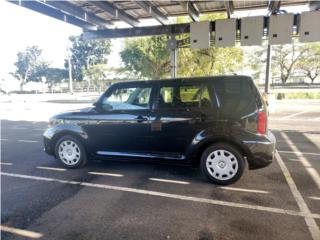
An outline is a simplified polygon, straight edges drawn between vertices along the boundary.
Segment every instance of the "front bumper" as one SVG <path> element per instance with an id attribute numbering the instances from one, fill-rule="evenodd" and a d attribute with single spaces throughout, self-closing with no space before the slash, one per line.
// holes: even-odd
<path id="1" fill-rule="evenodd" d="M 52 128 L 48 128 L 43 134 L 43 138 L 44 150 L 47 154 L 52 155 L 54 155 L 54 146 L 53 142 L 54 130 L 53 132 Z"/>
<path id="2" fill-rule="evenodd" d="M 274 136 L 270 130 L 267 135 L 260 136 L 259 135 L 257 140 L 249 141 L 243 141 L 243 143 L 248 151 L 248 157 L 247 155 L 249 167 L 251 169 L 257 169 L 265 167 L 272 163 L 273 160 L 275 155 L 276 147 L 276 140 Z"/>

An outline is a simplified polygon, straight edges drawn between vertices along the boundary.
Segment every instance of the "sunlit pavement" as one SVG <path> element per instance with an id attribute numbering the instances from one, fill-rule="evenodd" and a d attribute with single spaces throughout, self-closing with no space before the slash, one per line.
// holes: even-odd
<path id="1" fill-rule="evenodd" d="M 92 162 L 83 169 L 73 170 L 63 169 L 61 165 L 43 152 L 42 133 L 47 124 L 45 120 L 52 114 L 69 109 L 90 106 L 90 104 L 77 104 L 39 103 L 16 106 L 14 110 L 8 102 L 5 108 L 1 107 L 3 121 L 1 125 L 1 178 L 2 204 L 1 208 L 2 239 L 203 239 L 314 239 L 319 239 L 320 215 L 320 108 L 317 104 L 289 106 L 271 114 L 269 125 L 277 137 L 278 157 L 270 167 L 255 171 L 246 171 L 241 180 L 235 184 L 227 187 L 220 187 L 209 182 L 201 174 L 199 169 L 166 165 L 128 162 Z"/>

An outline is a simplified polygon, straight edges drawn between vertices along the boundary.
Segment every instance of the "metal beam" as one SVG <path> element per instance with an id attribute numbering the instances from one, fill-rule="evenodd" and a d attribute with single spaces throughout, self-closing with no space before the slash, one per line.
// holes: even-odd
<path id="1" fill-rule="evenodd" d="M 9 2 L 26 8 L 40 13 L 51 17 L 68 23 L 79 27 L 88 30 L 96 29 L 96 26 L 72 16 L 64 13 L 56 9 L 50 7 L 42 3 L 35 1 L 13 1 L 11 0 L 7 2 Z"/>
<path id="2" fill-rule="evenodd" d="M 320 10 L 320 1 L 309 1 L 309 8 L 311 11 L 316 10 Z"/>
<path id="3" fill-rule="evenodd" d="M 118 29 L 107 29 L 95 31 L 85 31 L 84 34 L 84 38 L 87 40 L 97 39 L 112 38 L 138 37 L 146 36 L 161 35 L 179 34 L 188 33 L 190 32 L 190 24 L 186 23 L 184 24 L 180 24 L 166 25 L 156 26 L 142 27 Z M 214 24 L 214 22 L 211 23 Z"/>
<path id="4" fill-rule="evenodd" d="M 104 28 L 107 27 L 111 27 L 112 25 L 111 23 L 99 17 L 92 13 L 89 13 L 85 11 L 81 8 L 71 4 L 69 2 L 63 1 L 45 1 L 44 4 L 52 6 L 62 11 L 79 18 L 82 20 L 92 24 L 94 24 Z"/>
<path id="5" fill-rule="evenodd" d="M 91 1 L 89 2 L 102 10 L 107 12 L 113 16 L 125 22 L 134 27 L 136 27 L 139 23 L 139 21 L 124 11 L 117 8 L 115 6 L 108 2 L 102 1 Z"/>
<path id="6" fill-rule="evenodd" d="M 227 13 L 228 18 L 231 18 L 231 16 L 234 12 L 234 6 L 233 1 L 224 1 L 225 6 Z"/>
<path id="7" fill-rule="evenodd" d="M 150 14 L 153 18 L 157 19 L 160 23 L 164 25 L 168 23 L 168 19 L 161 11 L 157 9 L 157 7 L 151 5 L 150 2 L 144 1 L 136 1 L 136 5 L 137 4 L 146 12 Z"/>
<path id="8" fill-rule="evenodd" d="M 272 14 L 277 14 L 275 13 L 279 12 L 281 4 L 281 1 L 279 0 L 269 0 L 268 7 L 269 12 Z"/>
<path id="9" fill-rule="evenodd" d="M 183 1 L 181 2 L 180 3 L 180 4 L 188 13 L 190 17 L 194 22 L 199 21 L 199 13 L 193 5 L 193 3 L 188 1 Z"/>

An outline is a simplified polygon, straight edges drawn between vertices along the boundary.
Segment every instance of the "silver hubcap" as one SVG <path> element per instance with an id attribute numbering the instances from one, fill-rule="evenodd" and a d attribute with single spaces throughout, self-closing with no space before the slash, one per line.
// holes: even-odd
<path id="1" fill-rule="evenodd" d="M 221 149 L 213 151 L 207 158 L 206 163 L 206 165 L 207 169 L 210 175 L 216 179 L 221 180 L 228 180 L 235 176 L 238 170 L 238 163 L 236 157 L 230 152 L 226 150 L 219 150 Z"/>
<path id="2" fill-rule="evenodd" d="M 61 142 L 59 146 L 58 151 L 60 158 L 66 165 L 71 165 L 69 166 L 76 165 L 80 160 L 81 155 L 79 146 L 73 141 L 71 140 L 67 140 L 62 142 Z"/>

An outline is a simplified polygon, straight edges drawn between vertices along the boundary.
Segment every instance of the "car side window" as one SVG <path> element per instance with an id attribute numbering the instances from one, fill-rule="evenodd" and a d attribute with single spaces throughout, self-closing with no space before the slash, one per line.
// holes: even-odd
<path id="1" fill-rule="evenodd" d="M 108 110 L 135 110 L 149 109 L 149 105 L 151 92 L 152 87 L 140 87 L 132 88 L 125 87 L 127 88 L 117 88 L 113 90 L 111 94 L 103 99 L 102 104 L 103 109 Z"/>
<path id="2" fill-rule="evenodd" d="M 208 88 L 206 87 L 203 88 L 201 85 L 182 85 L 178 86 L 164 86 L 160 87 L 159 97 L 158 104 L 159 108 L 186 108 L 199 107 L 201 102 L 201 106 L 210 106 L 211 104 Z"/>

